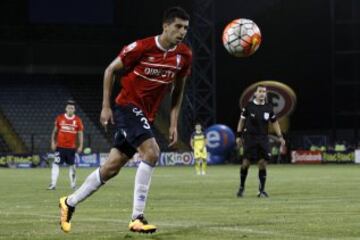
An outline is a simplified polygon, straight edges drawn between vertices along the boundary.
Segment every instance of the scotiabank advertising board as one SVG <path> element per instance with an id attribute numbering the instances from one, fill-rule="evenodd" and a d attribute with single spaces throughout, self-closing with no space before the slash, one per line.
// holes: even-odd
<path id="1" fill-rule="evenodd" d="M 321 163 L 322 159 L 322 156 L 321 151 L 315 151 L 301 150 L 291 151 L 291 159 L 292 163 Z"/>

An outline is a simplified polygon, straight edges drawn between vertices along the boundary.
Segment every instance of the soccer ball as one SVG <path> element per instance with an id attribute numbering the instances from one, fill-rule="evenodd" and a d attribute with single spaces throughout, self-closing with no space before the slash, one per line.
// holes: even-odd
<path id="1" fill-rule="evenodd" d="M 261 33 L 259 27 L 251 20 L 243 18 L 239 18 L 234 20 L 228 24 L 225 28 L 223 32 L 222 38 L 223 44 L 227 51 L 232 55 L 236 57 L 246 57 L 251 55 L 256 52 L 259 47 L 261 43 Z"/>

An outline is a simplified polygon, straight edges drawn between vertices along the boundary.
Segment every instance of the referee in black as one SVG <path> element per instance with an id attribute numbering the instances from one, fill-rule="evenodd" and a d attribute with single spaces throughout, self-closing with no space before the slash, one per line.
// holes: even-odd
<path id="1" fill-rule="evenodd" d="M 281 133 L 281 130 L 276 116 L 273 111 L 273 106 L 266 101 L 267 95 L 267 90 L 265 85 L 258 85 L 255 91 L 253 100 L 246 105 L 242 110 L 237 128 L 237 135 L 236 142 L 239 146 L 243 144 L 244 148 L 244 156 L 240 171 L 240 187 L 237 193 L 237 197 L 244 197 L 245 183 L 246 179 L 251 162 L 258 160 L 259 174 L 258 172 L 259 182 L 259 190 L 258 197 L 269 197 L 265 190 L 265 185 L 267 173 L 266 170 L 266 164 L 270 159 L 271 156 L 268 138 L 268 126 L 269 120 L 273 125 L 274 129 L 282 145 L 285 145 L 285 141 Z"/>

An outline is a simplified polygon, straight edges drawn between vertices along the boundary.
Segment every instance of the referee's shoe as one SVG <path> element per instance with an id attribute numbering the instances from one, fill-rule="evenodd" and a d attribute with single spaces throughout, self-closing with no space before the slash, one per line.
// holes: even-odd
<path id="1" fill-rule="evenodd" d="M 260 191 L 257 195 L 258 198 L 267 198 L 270 196 L 264 191 Z"/>
<path id="2" fill-rule="evenodd" d="M 238 191 L 236 196 L 240 198 L 242 198 L 244 195 L 244 187 L 240 187 Z"/>

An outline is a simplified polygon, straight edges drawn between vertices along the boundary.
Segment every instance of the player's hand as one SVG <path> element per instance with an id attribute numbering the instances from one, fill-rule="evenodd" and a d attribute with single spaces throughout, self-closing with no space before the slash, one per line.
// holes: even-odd
<path id="1" fill-rule="evenodd" d="M 80 145 L 77 149 L 77 153 L 80 153 L 78 154 L 82 153 L 83 149 L 82 145 L 81 147 Z"/>
<path id="2" fill-rule="evenodd" d="M 109 123 L 109 121 L 113 124 L 114 124 L 113 115 L 112 111 L 110 107 L 103 107 L 101 113 L 100 117 L 100 121 L 102 125 L 105 129 L 105 131 L 107 131 L 107 127 Z"/>
<path id="3" fill-rule="evenodd" d="M 243 145 L 243 141 L 242 138 L 238 137 L 236 139 L 236 143 L 238 147 L 241 147 Z"/>
<path id="4" fill-rule="evenodd" d="M 281 145 L 281 146 L 285 146 L 286 142 L 284 138 L 282 136 L 281 138 L 280 136 L 279 141 Z"/>
<path id="5" fill-rule="evenodd" d="M 56 150 L 56 146 L 55 142 L 51 142 L 51 150 L 54 151 Z"/>
<path id="6" fill-rule="evenodd" d="M 175 127 L 170 127 L 169 132 L 169 138 L 170 142 L 168 146 L 170 147 L 174 145 L 177 142 L 178 138 L 177 128 Z"/>

